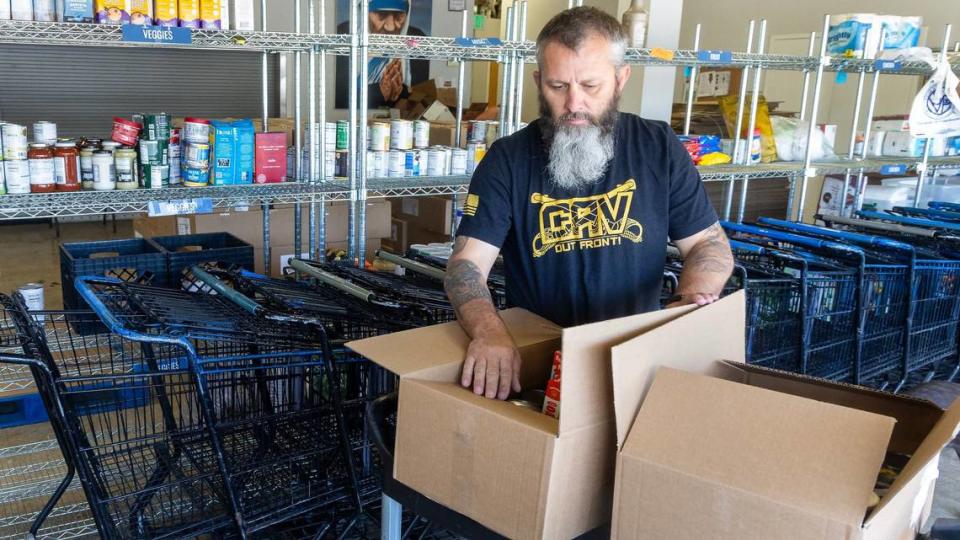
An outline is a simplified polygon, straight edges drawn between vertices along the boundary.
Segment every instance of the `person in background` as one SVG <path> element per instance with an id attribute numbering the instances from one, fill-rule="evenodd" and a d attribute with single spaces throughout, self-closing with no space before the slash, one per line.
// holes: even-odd
<path id="1" fill-rule="evenodd" d="M 370 58 L 367 69 L 368 91 L 368 108 L 390 107 L 400 99 L 409 95 L 412 86 L 429 79 L 429 60 Z M 410 25 L 411 0 L 370 0 L 369 7 L 368 26 L 370 34 L 385 34 L 415 36 L 425 36 L 424 31 Z M 347 108 L 349 104 L 349 63 L 347 58 L 342 56 L 337 58 L 336 108 Z M 337 33 L 349 33 L 349 20 L 337 26 Z"/>
<path id="2" fill-rule="evenodd" d="M 460 383 L 489 398 L 506 399 L 511 391 L 519 392 L 520 355 L 492 302 L 485 280 L 499 253 L 503 255 L 508 304 L 524 308 L 565 327 L 579 325 L 658 309 L 668 240 L 674 242 L 685 259 L 677 293 L 670 306 L 689 304 L 705 305 L 717 300 L 734 267 L 730 246 L 691 159 L 668 124 L 618 111 L 619 100 L 632 70 L 624 61 L 627 40 L 617 19 L 593 7 L 579 7 L 562 12 L 549 21 L 537 38 L 538 69 L 533 76 L 539 94 L 540 118 L 522 130 L 496 141 L 473 175 L 444 284 L 461 324 L 471 339 Z"/>

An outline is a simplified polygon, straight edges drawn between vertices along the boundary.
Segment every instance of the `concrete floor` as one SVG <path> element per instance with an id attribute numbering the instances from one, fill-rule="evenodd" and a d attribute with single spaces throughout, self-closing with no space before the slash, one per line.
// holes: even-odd
<path id="1" fill-rule="evenodd" d="M 45 222 L 21 223 L 0 223 L 0 292 L 8 293 L 20 286 L 32 282 L 42 283 L 45 287 L 46 305 L 48 309 L 62 309 L 62 297 L 60 280 L 59 243 L 64 242 L 120 239 L 133 237 L 132 223 L 127 220 L 116 221 L 116 233 L 110 220 L 105 225 L 101 221 L 81 223 L 64 223 L 60 225 L 60 238 L 56 234 L 56 229 Z M 933 510 L 929 524 L 939 517 L 960 519 L 960 457 L 955 451 L 947 449 L 942 454 Z"/>

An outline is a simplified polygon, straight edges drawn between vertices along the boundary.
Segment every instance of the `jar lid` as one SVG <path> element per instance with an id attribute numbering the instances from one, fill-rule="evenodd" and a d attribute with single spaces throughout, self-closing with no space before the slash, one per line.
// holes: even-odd
<path id="1" fill-rule="evenodd" d="M 29 144 L 30 149 L 31 148 L 40 149 L 46 148 L 50 148 L 48 147 L 50 146 L 44 143 L 33 143 Z"/>
<path id="2" fill-rule="evenodd" d="M 56 147 L 59 148 L 73 148 L 77 145 L 76 144 L 73 140 L 68 140 L 56 143 Z"/>
<path id="3" fill-rule="evenodd" d="M 184 119 L 185 122 L 201 124 L 210 124 L 209 120 L 197 118 L 188 117 Z"/>

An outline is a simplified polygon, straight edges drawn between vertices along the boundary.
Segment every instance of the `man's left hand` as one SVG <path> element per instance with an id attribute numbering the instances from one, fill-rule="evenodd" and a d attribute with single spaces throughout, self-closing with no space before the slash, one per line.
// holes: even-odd
<path id="1" fill-rule="evenodd" d="M 677 295 L 671 298 L 672 301 L 665 307 L 669 308 L 693 304 L 700 306 L 707 305 L 719 300 L 719 296 L 711 293 L 691 293 L 689 294 L 685 294 Z"/>

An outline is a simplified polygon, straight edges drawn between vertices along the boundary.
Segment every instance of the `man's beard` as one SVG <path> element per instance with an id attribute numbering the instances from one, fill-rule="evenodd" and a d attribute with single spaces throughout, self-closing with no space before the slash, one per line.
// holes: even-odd
<path id="1" fill-rule="evenodd" d="M 606 111 L 597 119 L 586 113 L 570 113 L 554 119 L 543 95 L 539 93 L 540 112 L 542 119 L 540 125 L 544 142 L 549 154 L 547 169 L 555 185 L 564 189 L 576 189 L 597 183 L 605 174 L 614 154 L 614 131 L 618 117 L 619 94 L 615 95 Z M 567 120 L 588 120 L 588 125 L 568 125 Z"/>

